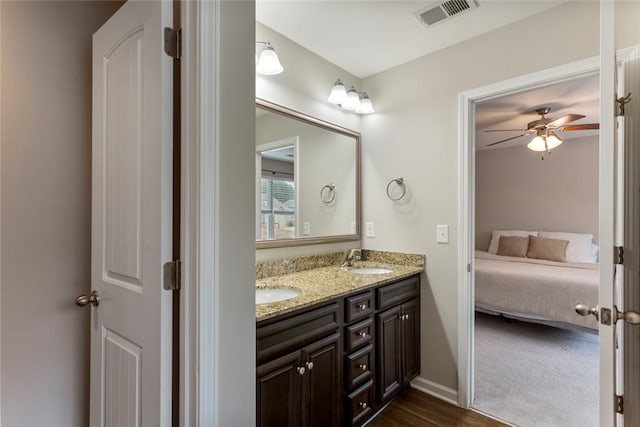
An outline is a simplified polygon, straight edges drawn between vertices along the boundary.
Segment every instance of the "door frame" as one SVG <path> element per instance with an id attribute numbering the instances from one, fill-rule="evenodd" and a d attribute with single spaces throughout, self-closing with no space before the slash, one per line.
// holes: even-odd
<path id="1" fill-rule="evenodd" d="M 458 379 L 458 404 L 464 408 L 469 408 L 472 404 L 474 392 L 474 375 L 473 356 L 475 323 L 473 314 L 475 310 L 474 280 L 475 218 L 475 105 L 480 102 L 516 93 L 595 74 L 600 71 L 600 57 L 596 56 L 510 79 L 467 91 L 459 94 L 459 133 L 458 144 L 459 166 L 459 200 L 458 273 L 458 361 L 457 365 Z M 636 58 L 637 47 L 618 50 L 616 56 L 618 63 Z M 613 242 L 613 233 L 609 238 Z"/>
<path id="2" fill-rule="evenodd" d="M 247 170 L 253 174 L 255 146 L 253 126 L 245 123 L 254 123 L 255 77 L 253 65 L 255 34 L 255 8 L 253 2 L 181 1 L 181 16 L 183 55 L 181 60 L 182 124 L 181 228 L 182 290 L 180 312 L 180 426 L 224 426 L 234 421 L 244 425 L 255 425 L 255 236 L 253 219 L 245 221 L 242 211 L 248 211 L 251 219 L 255 210 L 254 179 L 247 180 Z M 235 189 L 243 193 L 249 186 L 253 189 L 249 197 L 233 197 Z M 244 126 L 233 126 L 236 120 L 244 122 Z M 227 219 L 223 228 L 220 224 L 221 218 Z M 235 207 L 238 212 L 237 219 L 232 213 Z M 229 369 L 231 361 L 238 369 Z"/>

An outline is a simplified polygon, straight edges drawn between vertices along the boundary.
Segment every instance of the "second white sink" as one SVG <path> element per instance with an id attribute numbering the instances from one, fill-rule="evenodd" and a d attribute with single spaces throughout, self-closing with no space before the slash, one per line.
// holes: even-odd
<path id="1" fill-rule="evenodd" d="M 393 270 L 385 268 L 365 267 L 357 267 L 348 269 L 351 273 L 357 274 L 368 275 L 375 275 L 392 273 L 394 271 Z"/>
<path id="2" fill-rule="evenodd" d="M 256 288 L 256 304 L 263 304 L 283 301 L 297 297 L 302 294 L 301 290 L 293 288 Z"/>

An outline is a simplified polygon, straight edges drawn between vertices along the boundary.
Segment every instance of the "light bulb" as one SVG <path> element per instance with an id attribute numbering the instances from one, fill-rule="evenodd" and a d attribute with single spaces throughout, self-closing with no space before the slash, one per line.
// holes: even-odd
<path id="1" fill-rule="evenodd" d="M 530 150 L 539 152 L 544 151 L 549 151 L 554 148 L 560 145 L 563 141 L 558 138 L 557 136 L 553 135 L 549 135 L 547 136 L 536 136 L 527 146 Z M 546 139 L 546 145 L 545 142 L 545 137 Z"/>
<path id="2" fill-rule="evenodd" d="M 342 104 L 345 100 L 347 96 L 347 92 L 342 82 L 338 79 L 335 83 L 331 90 L 331 92 L 328 98 L 328 102 L 338 105 Z"/>
<path id="3" fill-rule="evenodd" d="M 271 45 L 267 45 L 261 52 L 259 56 L 258 62 L 256 66 L 256 71 L 261 74 L 268 75 L 274 75 L 279 74 L 283 72 L 283 68 L 280 62 L 277 54 L 275 50 Z"/>
<path id="4" fill-rule="evenodd" d="M 347 97 L 341 105 L 342 108 L 352 111 L 357 109 L 360 104 L 360 99 L 359 95 L 353 86 L 347 91 Z"/>
<path id="5" fill-rule="evenodd" d="M 355 111 L 356 113 L 365 114 L 369 114 L 374 112 L 374 110 L 371 101 L 366 93 L 365 92 L 359 100 L 360 104 L 356 109 Z"/>

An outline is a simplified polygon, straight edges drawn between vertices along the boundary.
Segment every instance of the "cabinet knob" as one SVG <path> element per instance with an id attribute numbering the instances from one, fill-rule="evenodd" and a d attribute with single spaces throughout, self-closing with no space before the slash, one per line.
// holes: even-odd
<path id="1" fill-rule="evenodd" d="M 361 409 L 366 409 L 368 406 L 366 402 L 360 402 L 359 405 Z"/>
<path id="2" fill-rule="evenodd" d="M 297 368 L 297 372 L 301 375 L 304 375 L 305 371 L 305 367 L 301 366 Z"/>
<path id="3" fill-rule="evenodd" d="M 308 371 L 312 370 L 314 366 L 313 362 L 306 362 L 306 367 Z"/>
<path id="4" fill-rule="evenodd" d="M 365 304 L 361 304 L 357 306 L 359 310 L 363 311 L 367 310 L 367 305 Z"/>
<path id="5" fill-rule="evenodd" d="M 367 365 L 365 364 L 359 364 L 358 367 L 360 370 L 365 371 L 367 370 Z"/>
<path id="6" fill-rule="evenodd" d="M 362 331 L 358 334 L 361 338 L 365 338 L 367 335 L 366 331 Z"/>

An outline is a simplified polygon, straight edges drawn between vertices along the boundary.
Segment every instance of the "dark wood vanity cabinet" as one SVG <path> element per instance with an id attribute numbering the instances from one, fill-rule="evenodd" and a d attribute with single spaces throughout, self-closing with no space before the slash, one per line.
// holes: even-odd
<path id="1" fill-rule="evenodd" d="M 257 425 L 262 427 L 285 426 L 359 426 L 365 423 L 402 388 L 419 374 L 420 357 L 419 277 L 415 275 L 406 279 L 351 294 L 326 303 L 257 323 Z"/>
<path id="2" fill-rule="evenodd" d="M 415 276 L 377 289 L 377 302 L 379 311 L 376 315 L 377 345 L 377 395 L 379 404 L 384 404 L 394 397 L 401 388 L 406 385 L 419 374 L 420 360 L 420 330 L 419 277 Z"/>
<path id="3" fill-rule="evenodd" d="M 341 358 L 342 354 L 341 336 L 339 328 L 341 311 L 337 301 L 325 306 L 294 314 L 275 322 L 269 322 L 257 328 L 257 380 L 256 384 L 257 410 L 257 426 L 329 426 L 340 425 L 341 418 L 342 368 Z"/>

